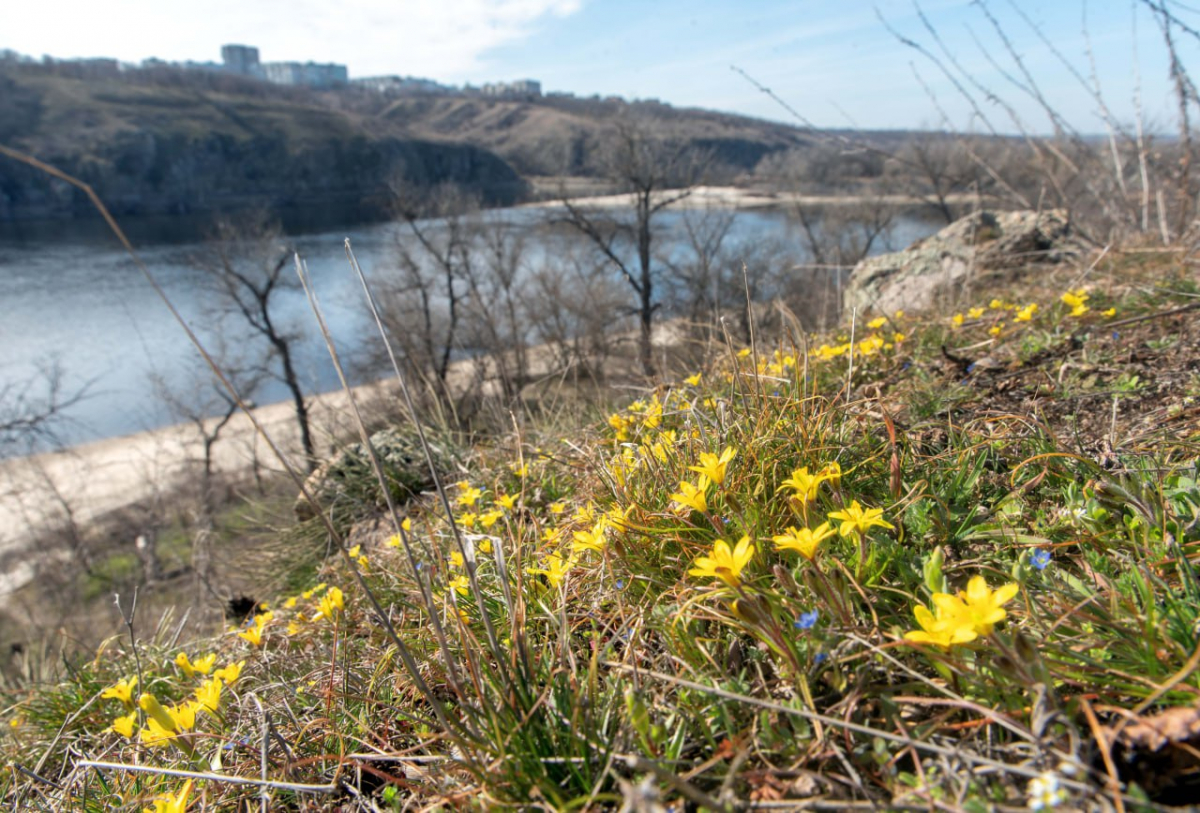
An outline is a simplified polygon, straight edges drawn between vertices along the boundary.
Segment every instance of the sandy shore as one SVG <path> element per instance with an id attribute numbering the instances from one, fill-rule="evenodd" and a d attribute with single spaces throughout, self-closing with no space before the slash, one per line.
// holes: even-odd
<path id="1" fill-rule="evenodd" d="M 671 204 L 669 208 L 684 209 L 727 208 L 732 209 L 761 209 L 800 205 L 814 207 L 855 205 L 869 200 L 898 206 L 917 205 L 927 202 L 921 198 L 902 194 L 874 196 L 836 195 L 810 195 L 726 186 L 696 186 L 686 196 Z M 592 208 L 622 208 L 630 205 L 630 197 L 627 193 L 580 197 L 572 200 Z M 537 203 L 525 204 L 526 207 L 552 207 L 559 205 L 553 199 Z M 948 200 L 952 203 L 965 203 L 971 200 L 970 195 L 957 195 Z M 664 190 L 655 194 L 664 198 L 678 195 L 684 190 Z"/>
<path id="2" fill-rule="evenodd" d="M 46 532 L 64 528 L 71 520 L 81 526 L 157 495 L 167 496 L 189 476 L 194 476 L 203 458 L 203 442 L 198 426 L 183 424 L 92 442 L 56 452 L 0 461 L 0 597 L 22 587 L 36 576 L 36 563 L 28 556 L 31 540 Z M 283 468 L 245 414 L 238 414 L 224 427 L 213 449 L 214 469 L 226 473 L 251 472 L 256 463 L 265 470 L 279 471 Z M 330 451 L 333 435 L 346 433 L 350 406 L 345 392 L 337 391 L 310 398 L 316 442 L 322 454 Z M 299 435 L 290 401 L 255 408 L 254 413 L 272 439 L 291 455 L 299 449 Z M 384 384 L 372 384 L 356 389 L 356 398 L 365 399 L 382 395 Z"/>

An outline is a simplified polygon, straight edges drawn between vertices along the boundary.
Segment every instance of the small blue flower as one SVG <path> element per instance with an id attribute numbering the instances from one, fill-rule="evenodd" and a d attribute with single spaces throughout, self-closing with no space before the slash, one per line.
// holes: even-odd
<path id="1" fill-rule="evenodd" d="M 817 621 L 819 616 L 818 610 L 813 610 L 801 614 L 794 623 L 794 627 L 798 630 L 807 630 L 813 628 Z"/>
<path id="2" fill-rule="evenodd" d="M 1114 330 L 1112 333 L 1112 339 L 1114 340 L 1118 340 L 1120 339 L 1120 335 L 1119 331 Z"/>
<path id="3" fill-rule="evenodd" d="M 1030 564 L 1039 571 L 1043 570 L 1051 563 L 1051 556 L 1050 552 L 1044 549 L 1037 549 L 1030 554 Z"/>
<path id="4" fill-rule="evenodd" d="M 817 652 L 813 658 L 814 665 L 818 665 L 824 662 L 828 658 L 828 654 L 824 652 Z"/>
<path id="5" fill-rule="evenodd" d="M 973 372 L 976 367 L 976 363 L 972 361 L 967 367 L 965 372 L 969 374 Z"/>
<path id="6" fill-rule="evenodd" d="M 905 371 L 909 369 L 912 365 L 911 361 L 905 361 L 901 368 L 902 371 Z"/>
<path id="7" fill-rule="evenodd" d="M 617 579 L 615 585 L 617 590 L 623 590 L 625 587 L 625 581 L 622 579 Z"/>

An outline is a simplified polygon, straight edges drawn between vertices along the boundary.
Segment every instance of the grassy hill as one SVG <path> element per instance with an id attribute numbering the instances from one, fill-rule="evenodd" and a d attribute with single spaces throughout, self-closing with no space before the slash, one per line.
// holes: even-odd
<path id="1" fill-rule="evenodd" d="M 28 152 L 90 182 L 118 214 L 181 213 L 261 206 L 321 205 L 362 209 L 365 217 L 382 211 L 389 181 L 401 177 L 422 187 L 448 181 L 479 191 L 490 204 L 511 203 L 525 195 L 524 177 L 561 174 L 592 175 L 598 173 L 601 147 L 616 118 L 636 113 L 656 135 L 712 155 L 713 172 L 729 175 L 752 170 L 764 156 L 806 143 L 795 128 L 704 111 L 678 110 L 660 104 L 556 98 L 520 101 L 458 95 L 391 97 L 355 88 L 324 92 L 276 86 L 222 75 L 162 69 L 111 76 L 90 76 L 66 66 L 4 64 L 0 66 L 0 143 Z M 6 163 L 0 176 L 0 219 L 87 216 L 88 209 L 79 197 L 14 164 Z"/>
<path id="2" fill-rule="evenodd" d="M 350 218 L 377 216 L 384 210 L 389 182 L 400 178 L 422 187 L 449 181 L 478 191 L 488 203 L 505 204 L 522 198 L 524 186 L 515 170 L 489 151 L 460 142 L 421 139 L 394 127 L 379 127 L 370 119 L 311 94 L 252 83 L 168 73 L 164 77 L 90 78 L 11 68 L 0 70 L 0 110 L 6 143 L 56 165 L 90 183 L 117 214 L 175 214 L 263 207 L 316 206 L 347 209 Z M 81 196 L 9 161 L 0 175 L 0 219 L 88 216 L 89 207 Z"/>
<path id="3" fill-rule="evenodd" d="M 343 500 L 336 527 L 318 517 L 283 533 L 334 542 L 335 553 L 231 629 L 199 641 L 176 641 L 169 625 L 142 639 L 111 638 L 87 661 L 72 661 L 60 682 L 7 689 L 1 797 L 10 809 L 228 809 L 387 810 L 512 807 L 561 810 L 768 809 L 1151 809 L 1196 799 L 1200 586 L 1193 565 L 1199 540 L 1200 281 L 1181 253 L 1131 247 L 982 293 L 955 312 L 869 314 L 827 336 L 791 333 L 711 350 L 702 365 L 644 390 L 603 419 L 527 418 L 517 432 L 462 451 L 463 468 L 442 470 L 442 489 L 381 513 L 366 499 L 349 540 Z M 371 478 L 361 474 L 354 491 L 371 493 Z"/>

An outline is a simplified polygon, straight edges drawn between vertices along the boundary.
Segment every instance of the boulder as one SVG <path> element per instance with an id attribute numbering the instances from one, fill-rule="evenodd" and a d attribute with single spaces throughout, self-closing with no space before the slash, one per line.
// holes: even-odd
<path id="1" fill-rule="evenodd" d="M 901 251 L 865 259 L 852 270 L 845 290 L 844 307 L 847 313 L 852 309 L 890 313 L 897 310 L 927 310 L 947 298 L 957 298 L 965 287 L 982 275 L 1014 277 L 1034 267 L 1076 259 L 1087 251 L 1087 244 L 1073 232 L 1065 210 L 1038 212 L 1023 210 L 1008 212 L 978 211 Z"/>
<path id="2" fill-rule="evenodd" d="M 386 507 L 386 502 L 369 455 L 361 442 L 344 448 L 310 474 L 305 485 L 324 511 L 339 519 L 356 520 Z M 400 506 L 434 484 L 418 435 L 412 429 L 389 428 L 373 434 L 369 439 L 380 460 L 394 502 Z M 435 465 L 441 473 L 450 471 L 453 457 L 441 444 L 429 439 Z M 292 509 L 302 522 L 317 516 L 313 507 L 301 493 Z"/>

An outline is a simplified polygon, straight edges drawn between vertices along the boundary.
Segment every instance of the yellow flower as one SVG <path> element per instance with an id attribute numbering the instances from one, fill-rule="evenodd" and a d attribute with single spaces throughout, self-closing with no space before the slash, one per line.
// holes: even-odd
<path id="1" fill-rule="evenodd" d="M 786 488 L 792 489 L 794 497 L 806 503 L 815 500 L 821 482 L 828 478 L 819 473 L 815 474 L 809 474 L 808 466 L 792 471 L 792 476 L 784 481 L 778 490 Z"/>
<path id="2" fill-rule="evenodd" d="M 990 301 L 989 306 L 991 309 L 1000 310 L 1005 309 L 1006 307 L 1005 303 L 1000 299 L 997 298 Z"/>
<path id="3" fill-rule="evenodd" d="M 1004 324 L 1003 322 L 1000 323 L 989 328 L 988 332 L 992 337 L 997 337 L 1001 334 Z"/>
<path id="4" fill-rule="evenodd" d="M 945 648 L 957 643 L 965 643 L 990 634 L 995 624 L 1007 617 L 1007 613 L 1002 606 L 1014 597 L 1020 589 L 1016 583 L 1006 584 L 995 590 L 989 589 L 983 576 L 975 576 L 969 582 L 966 591 L 961 591 L 956 595 L 937 593 L 932 597 L 936 615 L 920 604 L 914 610 L 914 615 L 922 629 L 906 633 L 905 639 L 919 643 L 929 643 Z"/>
<path id="5" fill-rule="evenodd" d="M 905 316 L 905 312 L 902 310 L 897 310 L 895 313 L 893 318 L 896 320 L 900 320 Z"/>
<path id="6" fill-rule="evenodd" d="M 545 576 L 551 588 L 557 588 L 565 576 L 567 572 L 575 563 L 574 559 L 564 561 L 563 557 L 558 552 L 552 552 L 546 556 L 543 568 L 530 568 L 527 572 L 531 574 L 539 574 Z"/>
<path id="7" fill-rule="evenodd" d="M 506 494 L 500 496 L 497 501 L 504 508 L 510 510 L 514 508 L 517 499 L 512 495 Z"/>
<path id="8" fill-rule="evenodd" d="M 475 526 L 478 520 L 478 517 L 475 513 L 469 512 L 460 516 L 458 519 L 459 524 L 464 528 L 471 529 Z"/>
<path id="9" fill-rule="evenodd" d="M 743 536 L 733 549 L 723 540 L 717 540 L 714 544 L 711 556 L 698 557 L 688 575 L 717 578 L 734 588 L 740 584 L 740 574 L 753 556 L 756 548 L 751 543 L 749 536 Z"/>
<path id="10" fill-rule="evenodd" d="M 128 739 L 132 738 L 138 715 L 136 709 L 123 716 L 116 718 L 111 725 L 110 730 Z"/>
<path id="11" fill-rule="evenodd" d="M 351 559 L 357 559 L 361 554 L 361 544 L 357 544 L 350 549 L 349 548 L 348 554 Z"/>
<path id="12" fill-rule="evenodd" d="M 827 514 L 830 520 L 840 520 L 839 534 L 845 538 L 864 534 L 872 527 L 878 526 L 894 530 L 894 526 L 882 519 L 882 509 L 863 509 L 856 499 L 848 508 Z"/>
<path id="13" fill-rule="evenodd" d="M 245 664 L 245 659 L 228 665 L 213 672 L 213 677 L 221 679 L 226 685 L 232 685 L 238 680 Z"/>
<path id="14" fill-rule="evenodd" d="M 260 647 L 262 642 L 262 627 L 253 626 L 238 632 L 237 635 L 255 647 Z"/>
<path id="15" fill-rule="evenodd" d="M 1036 313 L 1039 307 L 1036 303 L 1031 303 L 1017 312 L 1013 319 L 1014 323 L 1019 322 L 1026 322 L 1031 321 L 1033 317 Z"/>
<path id="16" fill-rule="evenodd" d="M 748 357 L 751 353 L 751 348 L 743 348 L 737 352 L 737 358 L 743 358 Z"/>
<path id="17" fill-rule="evenodd" d="M 1061 295 L 1061 301 L 1071 308 L 1071 316 L 1079 317 L 1085 314 L 1089 311 L 1089 307 L 1085 304 L 1089 297 L 1082 289 L 1074 291 L 1069 291 Z"/>
<path id="18" fill-rule="evenodd" d="M 518 464 L 511 464 L 510 469 L 515 476 L 519 478 L 523 478 L 527 476 L 529 471 L 528 465 L 523 463 Z"/>
<path id="19" fill-rule="evenodd" d="M 874 334 L 869 337 L 860 341 L 858 344 L 859 353 L 865 356 L 870 356 L 877 352 L 885 344 L 883 339 L 877 335 Z"/>
<path id="20" fill-rule="evenodd" d="M 691 470 L 706 476 L 710 481 L 718 485 L 722 484 L 725 478 L 727 464 L 736 456 L 736 451 L 731 447 L 726 447 L 719 456 L 708 452 L 700 454 L 700 465 L 687 467 Z"/>
<path id="21" fill-rule="evenodd" d="M 318 612 L 310 619 L 315 622 L 323 618 L 327 618 L 333 621 L 337 612 L 344 608 L 344 599 L 342 591 L 335 586 L 328 589 L 326 593 L 320 600 L 318 606 Z"/>
<path id="22" fill-rule="evenodd" d="M 194 677 L 197 673 L 208 675 L 212 670 L 215 664 L 217 654 L 213 653 L 200 658 L 192 663 L 185 652 L 180 652 L 176 657 L 174 662 L 184 673 L 189 678 Z"/>
<path id="23" fill-rule="evenodd" d="M 984 315 L 985 309 L 981 307 L 973 307 L 969 309 L 967 314 L 969 318 L 974 319 L 979 319 Z"/>
<path id="24" fill-rule="evenodd" d="M 298 601 L 297 597 L 292 596 L 288 598 L 284 603 L 284 607 L 288 609 L 292 609 L 297 605 Z"/>
<path id="25" fill-rule="evenodd" d="M 884 326 L 887 322 L 887 318 L 882 316 L 868 322 L 867 325 L 868 329 L 876 330 Z"/>
<path id="26" fill-rule="evenodd" d="M 1102 311 L 1102 316 L 1109 318 L 1116 316 L 1116 311 L 1115 307 Z"/>
<path id="27" fill-rule="evenodd" d="M 706 478 L 702 475 L 699 481 L 699 488 L 687 482 L 680 482 L 680 491 L 670 495 L 670 499 L 684 507 L 703 512 L 707 510 L 707 504 L 705 493 L 707 482 Z"/>
<path id="28" fill-rule="evenodd" d="M 830 461 L 824 465 L 818 475 L 822 479 L 830 482 L 836 485 L 839 483 L 842 476 L 842 471 L 840 465 L 837 461 Z"/>
<path id="29" fill-rule="evenodd" d="M 479 516 L 479 522 L 485 529 L 490 528 L 505 516 L 501 510 L 492 510 Z"/>
<path id="30" fill-rule="evenodd" d="M 693 375 L 685 378 L 685 383 L 691 386 L 696 387 L 701 383 L 702 377 L 702 373 L 697 373 Z"/>
<path id="31" fill-rule="evenodd" d="M 617 529 L 618 531 L 626 529 L 628 517 L 634 507 L 633 505 L 623 507 L 615 506 L 604 513 L 603 520 L 607 526 Z"/>
<path id="32" fill-rule="evenodd" d="M 460 489 L 461 493 L 456 497 L 456 502 L 459 506 L 468 507 L 474 506 L 478 501 L 482 495 L 482 491 L 467 484 L 465 487 Z"/>
<path id="33" fill-rule="evenodd" d="M 487 538 L 483 538 L 478 543 L 477 547 L 480 553 L 490 554 L 493 548 L 491 539 Z"/>
<path id="34" fill-rule="evenodd" d="M 956 327 L 962 325 L 964 321 L 963 313 L 956 313 L 952 318 L 952 322 Z"/>
<path id="35" fill-rule="evenodd" d="M 449 560 L 452 567 L 461 568 L 464 566 L 464 558 L 461 552 L 455 551 L 451 551 L 449 555 Z"/>
<path id="36" fill-rule="evenodd" d="M 101 698 L 107 699 L 110 698 L 117 699 L 128 708 L 133 708 L 132 692 L 136 687 L 138 683 L 138 678 L 135 674 L 127 680 L 123 679 L 119 680 L 116 684 L 104 690 L 101 694 Z"/>
<path id="37" fill-rule="evenodd" d="M 141 739 L 148 744 L 158 744 L 194 727 L 195 721 L 195 707 L 190 703 L 180 704 L 167 709 L 162 706 L 152 694 L 144 693 L 139 697 L 138 705 L 147 715 L 147 729 L 142 730 Z"/>
<path id="38" fill-rule="evenodd" d="M 810 560 L 814 559 L 819 543 L 835 533 L 828 522 L 823 522 L 816 529 L 788 527 L 782 535 L 773 536 L 776 550 L 793 550 Z"/>
<path id="39" fill-rule="evenodd" d="M 455 590 L 462 596 L 466 596 L 469 594 L 470 582 L 468 577 L 464 575 L 461 575 L 449 581 L 449 587 Z"/>
<path id="40" fill-rule="evenodd" d="M 898 332 L 894 332 L 892 339 L 893 343 L 898 344 L 903 342 L 908 338 L 905 334 Z"/>
<path id="41" fill-rule="evenodd" d="M 188 799 L 194 781 L 189 778 L 177 794 L 162 794 L 154 800 L 154 808 L 144 808 L 144 813 L 185 813 L 188 806 Z"/>
<path id="42" fill-rule="evenodd" d="M 223 684 L 220 678 L 215 676 L 206 681 L 195 691 L 198 707 L 202 710 L 214 713 L 219 709 L 221 695 Z"/>
<path id="43" fill-rule="evenodd" d="M 914 609 L 914 615 L 921 629 L 906 632 L 904 638 L 910 642 L 930 644 L 945 648 L 955 644 L 966 643 L 976 639 L 977 634 L 969 623 L 964 623 L 958 615 L 944 615 L 940 608 L 936 617 L 924 605 L 917 605 Z"/>
<path id="44" fill-rule="evenodd" d="M 1013 598 L 1019 590 L 1017 583 L 1010 583 L 1003 585 L 994 591 L 988 587 L 983 576 L 977 575 L 970 580 L 966 591 L 960 591 L 957 596 L 964 608 L 964 617 L 971 622 L 977 634 L 983 636 L 991 633 L 994 624 L 1004 619 L 1008 613 L 1001 606 Z"/>
<path id="45" fill-rule="evenodd" d="M 560 515 L 565 512 L 567 505 L 564 501 L 557 501 L 549 504 L 548 508 L 553 515 Z"/>
<path id="46" fill-rule="evenodd" d="M 607 421 L 610 427 L 614 429 L 616 441 L 624 441 L 629 439 L 628 430 L 630 423 L 625 417 L 618 413 L 614 413 L 608 417 Z"/>
<path id="47" fill-rule="evenodd" d="M 590 531 L 575 531 L 573 535 L 572 549 L 577 552 L 592 550 L 602 553 L 605 543 L 606 522 L 602 517 Z"/>

